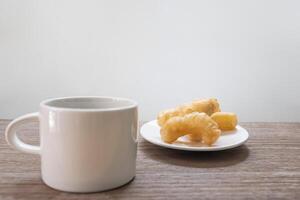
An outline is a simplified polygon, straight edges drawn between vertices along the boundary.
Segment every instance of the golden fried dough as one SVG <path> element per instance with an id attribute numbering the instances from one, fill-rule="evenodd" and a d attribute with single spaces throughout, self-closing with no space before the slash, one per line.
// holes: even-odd
<path id="1" fill-rule="evenodd" d="M 221 130 L 224 131 L 234 130 L 238 122 L 237 117 L 235 113 L 225 112 L 215 112 L 217 113 L 212 114 L 211 118 L 216 122 Z"/>
<path id="2" fill-rule="evenodd" d="M 161 137 L 164 142 L 171 143 L 175 141 L 180 137 L 186 135 L 196 135 L 197 139 L 201 138 L 202 143 L 209 145 L 213 144 L 220 136 L 221 131 L 218 127 L 217 123 L 212 120 L 207 114 L 203 113 L 194 112 L 183 116 L 179 116 L 173 117 L 166 122 L 162 127 L 160 133 L 161 133 Z"/>
<path id="3" fill-rule="evenodd" d="M 179 106 L 175 108 L 160 112 L 157 118 L 158 123 L 161 127 L 162 126 L 171 118 L 177 116 L 183 116 L 190 113 L 195 112 L 203 112 L 210 116 L 211 115 L 216 112 L 218 112 L 220 111 L 219 104 L 217 100 L 218 99 L 210 98 L 212 99 L 208 99 L 196 100 L 188 104 L 186 104 Z"/>

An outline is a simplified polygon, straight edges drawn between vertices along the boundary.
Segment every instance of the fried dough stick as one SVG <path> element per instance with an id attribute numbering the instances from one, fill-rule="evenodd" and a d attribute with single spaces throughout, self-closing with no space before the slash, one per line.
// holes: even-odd
<path id="1" fill-rule="evenodd" d="M 170 109 L 160 112 L 157 118 L 158 123 L 161 127 L 162 126 L 171 118 L 177 116 L 183 116 L 186 114 L 188 114 L 194 112 L 203 112 L 210 116 L 211 115 L 216 112 L 220 112 L 220 108 L 217 99 L 211 98 L 210 99 L 206 99 L 196 100 L 190 103 L 179 106 L 173 109 Z"/>
<path id="2" fill-rule="evenodd" d="M 209 145 L 213 144 L 220 136 L 221 131 L 218 127 L 217 123 L 212 120 L 207 114 L 203 113 L 194 112 L 183 116 L 177 116 L 170 119 L 163 125 L 160 132 L 162 140 L 167 143 L 172 143 L 182 136 L 187 135 L 193 135 L 199 140 L 201 137 L 202 143 Z"/>

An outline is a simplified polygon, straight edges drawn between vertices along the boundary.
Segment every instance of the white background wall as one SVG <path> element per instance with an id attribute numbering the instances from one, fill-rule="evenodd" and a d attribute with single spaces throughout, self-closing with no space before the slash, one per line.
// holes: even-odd
<path id="1" fill-rule="evenodd" d="M 294 0 L 161 0 L 53 0 L 49 1 L 33 0 L 0 0 L 0 118 L 13 118 L 19 115 L 38 110 L 38 102 L 46 98 L 73 95 L 106 95 L 121 96 L 135 99 L 140 103 L 141 119 L 148 120 L 154 118 L 159 110 L 200 97 L 217 97 L 222 104 L 223 110 L 234 111 L 240 116 L 241 121 L 300 121 L 300 1 Z"/>

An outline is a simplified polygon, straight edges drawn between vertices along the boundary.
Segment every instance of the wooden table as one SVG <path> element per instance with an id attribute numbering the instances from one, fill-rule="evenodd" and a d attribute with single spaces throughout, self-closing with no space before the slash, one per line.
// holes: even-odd
<path id="1" fill-rule="evenodd" d="M 4 129 L 10 120 L 0 120 L 0 199 L 8 200 L 15 199 L 52 199 L 126 199 L 300 199 L 300 123 L 241 123 L 250 132 L 250 138 L 246 144 L 238 148 L 220 152 L 188 152 L 166 149 L 151 144 L 140 138 L 138 150 L 137 167 L 136 177 L 134 181 L 120 188 L 102 193 L 84 194 L 78 194 L 66 193 L 54 190 L 43 184 L 40 177 L 40 156 L 18 152 L 7 145 L 4 138 Z M 34 144 L 38 143 L 38 124 L 30 124 L 20 131 L 20 135 L 26 141 Z"/>

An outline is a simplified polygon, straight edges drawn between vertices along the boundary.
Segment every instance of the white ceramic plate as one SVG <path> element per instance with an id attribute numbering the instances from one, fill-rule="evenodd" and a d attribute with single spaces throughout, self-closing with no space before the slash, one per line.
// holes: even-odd
<path id="1" fill-rule="evenodd" d="M 203 144 L 199 142 L 191 142 L 184 136 L 180 138 L 175 142 L 171 144 L 166 143 L 161 140 L 160 133 L 160 127 L 155 120 L 145 123 L 141 128 L 141 134 L 143 138 L 151 143 L 164 147 L 168 148 L 175 149 L 190 151 L 217 151 L 229 149 L 239 146 L 246 142 L 249 136 L 248 131 L 238 125 L 234 131 L 230 131 L 222 132 L 222 134 L 216 142 L 212 146 L 208 146 Z"/>

